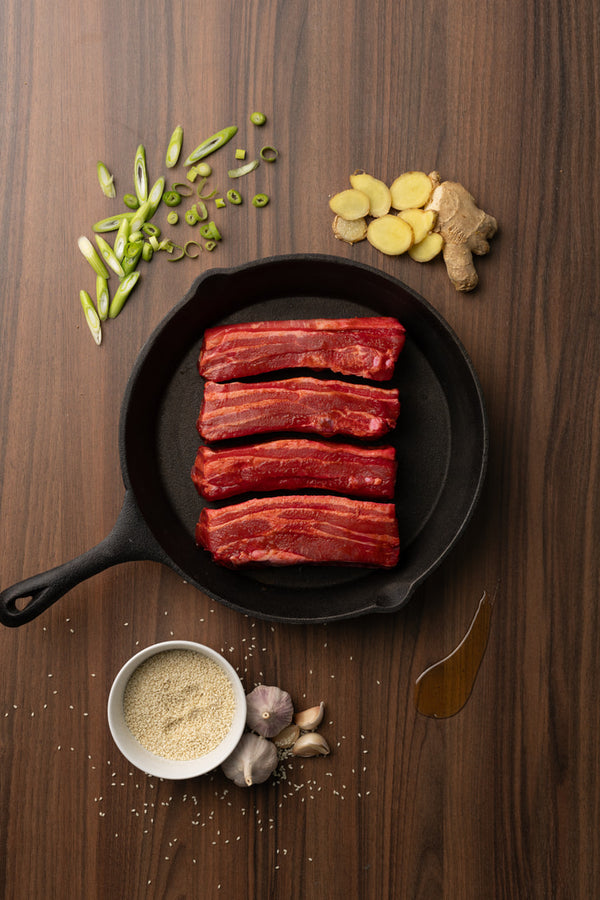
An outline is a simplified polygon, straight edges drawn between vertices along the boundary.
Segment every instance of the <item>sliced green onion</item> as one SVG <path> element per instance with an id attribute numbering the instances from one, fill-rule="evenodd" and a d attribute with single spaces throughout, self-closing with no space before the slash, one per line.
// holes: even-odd
<path id="1" fill-rule="evenodd" d="M 237 148 L 235 152 L 235 159 L 238 160 L 245 160 L 246 156 L 246 151 L 245 149 Z"/>
<path id="2" fill-rule="evenodd" d="M 263 193 L 259 193 L 254 196 L 252 200 L 252 205 L 256 207 L 263 207 L 267 205 L 269 201 L 269 196 Z"/>
<path id="3" fill-rule="evenodd" d="M 158 251 L 159 249 L 159 243 L 156 236 L 152 235 L 151 235 L 149 239 L 149 243 L 154 251 Z"/>
<path id="4" fill-rule="evenodd" d="M 262 147 L 259 154 L 262 160 L 269 162 L 275 162 L 275 161 L 279 155 L 277 149 L 271 146 L 267 145 L 267 146 Z"/>
<path id="5" fill-rule="evenodd" d="M 145 200 L 140 206 L 134 215 L 134 217 L 131 221 L 131 228 L 135 231 L 140 231 L 147 218 L 151 218 L 152 212 L 152 205 L 149 200 Z"/>
<path id="6" fill-rule="evenodd" d="M 104 238 L 97 234 L 95 236 L 96 242 L 104 260 L 108 265 L 119 277 L 123 277 L 124 274 L 122 266 L 115 254 L 113 249 Z"/>
<path id="7" fill-rule="evenodd" d="M 91 298 L 88 292 L 84 290 L 80 290 L 80 301 L 85 315 L 86 321 L 97 345 L 100 345 L 102 337 L 101 326 L 100 320 Z"/>
<path id="8" fill-rule="evenodd" d="M 242 202 L 242 196 L 236 189 L 231 189 L 227 191 L 227 198 L 230 203 L 234 205 L 240 205 Z"/>
<path id="9" fill-rule="evenodd" d="M 196 224 L 200 220 L 196 206 L 196 204 L 187 210 L 185 214 L 185 220 L 188 225 L 192 226 Z"/>
<path id="10" fill-rule="evenodd" d="M 177 191 L 171 190 L 164 193 L 162 197 L 163 202 L 169 207 L 173 207 L 177 206 L 181 203 L 182 199 L 181 195 Z"/>
<path id="11" fill-rule="evenodd" d="M 182 182 L 176 182 L 172 184 L 171 189 L 172 191 L 176 191 L 183 197 L 188 197 L 193 195 L 193 189 L 189 185 Z"/>
<path id="12" fill-rule="evenodd" d="M 141 143 L 137 149 L 135 157 L 134 168 L 134 182 L 136 194 L 140 204 L 148 199 L 148 180 L 146 163 L 145 148 Z"/>
<path id="13" fill-rule="evenodd" d="M 109 217 L 99 221 L 93 226 L 93 231 L 99 233 L 104 233 L 113 231 L 117 231 L 120 226 L 123 219 L 131 220 L 134 214 L 132 213 L 122 213 Z"/>
<path id="14" fill-rule="evenodd" d="M 79 249 L 96 273 L 107 279 L 109 278 L 109 273 L 102 260 L 89 240 L 86 236 L 80 236 L 78 240 Z"/>
<path id="15" fill-rule="evenodd" d="M 197 167 L 192 166 L 188 171 L 186 177 L 188 181 L 193 182 L 195 181 L 199 174 L 198 169 Z"/>
<path id="16" fill-rule="evenodd" d="M 185 243 L 184 248 L 185 253 L 188 257 L 193 258 L 197 258 L 202 249 L 202 248 L 195 240 L 190 240 Z M 188 251 L 188 247 L 195 246 L 198 252 L 193 254 Z"/>
<path id="17" fill-rule="evenodd" d="M 123 196 L 123 201 L 128 208 L 135 210 L 139 207 L 140 203 L 137 197 L 138 196 L 128 193 Z"/>
<path id="18" fill-rule="evenodd" d="M 111 301 L 109 309 L 109 318 L 116 318 L 122 309 L 131 292 L 139 279 L 140 275 L 139 270 L 128 274 L 121 281 Z"/>
<path id="19" fill-rule="evenodd" d="M 161 176 L 154 184 L 148 196 L 147 200 L 142 203 L 140 207 L 133 215 L 131 222 L 131 231 L 139 231 L 147 220 L 152 218 L 161 201 L 164 190 L 165 183 L 165 179 Z"/>
<path id="20" fill-rule="evenodd" d="M 150 237 L 151 236 L 159 237 L 161 233 L 161 229 L 155 224 L 150 222 L 147 222 L 142 225 L 142 230 L 143 234 Z"/>
<path id="21" fill-rule="evenodd" d="M 240 167 L 228 170 L 228 176 L 231 178 L 237 178 L 245 175 L 254 170 L 258 167 L 260 163 L 259 159 L 255 159 Z"/>
<path id="22" fill-rule="evenodd" d="M 170 139 L 166 153 L 166 168 L 172 168 L 177 164 L 181 150 L 183 138 L 183 127 L 179 125 L 175 129 Z"/>
<path id="23" fill-rule="evenodd" d="M 225 200 L 221 197 L 217 197 L 215 201 L 215 204 L 216 208 L 224 208 L 226 205 Z"/>
<path id="24" fill-rule="evenodd" d="M 190 225 L 194 225 L 200 221 L 205 221 L 208 217 L 208 211 L 205 203 L 201 200 L 200 200 L 186 211 L 185 218 L 186 222 Z"/>
<path id="25" fill-rule="evenodd" d="M 97 165 L 97 173 L 99 182 L 104 195 L 109 198 L 113 198 L 116 196 L 116 192 L 114 184 L 114 178 L 104 163 L 98 160 Z"/>
<path id="26" fill-rule="evenodd" d="M 205 243 L 205 250 L 209 251 L 213 251 L 217 246 L 217 242 L 213 240 L 210 240 Z"/>
<path id="27" fill-rule="evenodd" d="M 120 261 L 123 259 L 125 248 L 130 236 L 130 219 L 124 218 L 121 223 L 117 232 L 114 243 L 114 251 L 116 258 Z"/>
<path id="28" fill-rule="evenodd" d="M 154 207 L 153 213 L 158 207 L 165 189 L 165 178 L 161 176 L 154 184 L 148 195 L 148 200 Z"/>
<path id="29" fill-rule="evenodd" d="M 212 190 L 208 195 L 204 195 L 200 193 L 200 187 L 197 192 L 198 197 L 202 201 L 214 199 L 218 193 L 217 189 Z"/>
<path id="30" fill-rule="evenodd" d="M 103 321 L 107 319 L 109 306 L 109 298 L 108 283 L 106 279 L 99 275 L 96 275 L 96 294 L 98 315 L 100 320 Z"/>
<path id="31" fill-rule="evenodd" d="M 195 168 L 197 174 L 205 178 L 209 177 L 212 173 L 212 168 L 209 163 L 205 162 L 200 162 Z"/>
<path id="32" fill-rule="evenodd" d="M 129 243 L 137 243 L 143 241 L 143 232 L 140 230 L 134 232 L 132 231 L 129 236 Z"/>
<path id="33" fill-rule="evenodd" d="M 214 221 L 211 221 L 200 227 L 200 233 L 204 238 L 217 241 L 221 240 L 221 235 Z"/>
<path id="34" fill-rule="evenodd" d="M 179 221 L 179 216 L 177 212 L 175 211 L 170 211 L 167 216 L 167 222 L 171 225 L 176 225 Z"/>
<path id="35" fill-rule="evenodd" d="M 206 184 L 208 179 L 207 177 L 203 177 L 201 183 L 197 187 L 196 192 L 200 200 L 209 200 L 214 198 L 218 192 L 216 188 L 207 195 L 203 195 L 201 192 Z"/>
<path id="36" fill-rule="evenodd" d="M 149 242 L 144 242 L 142 250 L 142 257 L 146 262 L 150 262 L 153 256 L 154 251 L 153 248 Z"/>
<path id="37" fill-rule="evenodd" d="M 143 241 L 138 241 L 136 242 L 129 242 L 126 246 L 122 264 L 125 276 L 133 272 L 137 265 L 143 250 Z"/>
<path id="38" fill-rule="evenodd" d="M 265 114 L 261 112 L 253 112 L 250 116 L 250 120 L 254 125 L 261 126 L 265 124 L 267 120 L 267 118 Z"/>
<path id="39" fill-rule="evenodd" d="M 171 253 L 173 252 L 173 249 L 181 250 L 181 255 L 177 256 L 171 256 L 168 261 L 178 261 L 182 259 L 186 256 L 185 249 L 179 245 L 173 244 L 172 243 L 171 248 L 168 252 Z"/>
<path id="40" fill-rule="evenodd" d="M 198 221 L 205 221 L 208 217 L 208 211 L 206 205 L 202 199 L 199 199 L 195 204 L 198 216 Z"/>
<path id="41" fill-rule="evenodd" d="M 187 158 L 184 165 L 192 165 L 215 151 L 228 142 L 237 132 L 237 126 L 229 126 L 218 132 L 200 144 Z"/>
<path id="42" fill-rule="evenodd" d="M 175 246 L 171 240 L 167 239 L 161 241 L 159 245 L 159 250 L 163 250 L 170 254 L 172 253 Z"/>

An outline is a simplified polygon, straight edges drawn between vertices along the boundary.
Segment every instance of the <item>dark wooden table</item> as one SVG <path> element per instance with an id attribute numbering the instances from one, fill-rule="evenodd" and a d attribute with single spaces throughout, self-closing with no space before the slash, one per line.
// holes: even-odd
<path id="1" fill-rule="evenodd" d="M 600 492 L 598 90 L 597 14 L 591 0 L 563 8 L 559 3 L 429 3 L 155 2 L 137 3 L 6 0 L 0 14 L 1 137 L 0 492 L 2 588 L 75 557 L 109 534 L 123 501 L 117 437 L 121 399 L 137 355 L 152 331 L 202 272 L 278 254 L 313 252 L 364 262 L 399 278 L 428 299 L 458 334 L 473 361 L 485 393 L 490 427 L 489 469 L 481 501 L 464 537 L 404 610 L 394 614 L 304 627 L 248 618 L 204 596 L 166 567 L 143 561 L 116 566 L 78 585 L 33 622 L 0 632 L 0 894 L 12 898 L 286 897 L 373 898 L 589 898 L 600 894 L 598 831 L 600 816 L 598 565 Z M 170 637 L 199 640 L 225 652 L 249 689 L 259 681 L 281 685 L 300 707 L 324 700 L 331 757 L 291 762 L 287 779 L 243 791 L 218 773 L 191 782 L 161 782 L 132 768 L 113 745 L 106 719 L 107 694 L 117 670 L 137 649 Z M 186 151 L 214 131 L 237 122 L 241 146 L 273 144 L 281 155 L 244 184 L 270 194 L 270 206 L 220 209 L 223 238 L 214 253 L 172 264 L 163 256 L 152 261 L 120 317 L 106 326 L 101 348 L 95 347 L 79 306 L 79 289 L 94 290 L 94 275 L 77 249 L 77 238 L 122 205 L 101 196 L 95 162 L 104 159 L 115 175 L 119 197 L 132 189 L 134 150 L 145 144 L 151 181 L 163 173 L 166 144 L 175 124 L 184 125 Z M 489 255 L 476 261 L 481 283 L 474 294 L 458 294 L 449 283 L 441 259 L 426 266 L 334 240 L 327 201 L 359 166 L 388 182 L 405 169 L 433 169 L 464 184 L 500 224 Z M 437 721 L 415 711 L 415 680 L 423 670 L 458 646 L 485 590 L 495 598 L 489 642 L 471 697 L 457 716 Z M 260 138 L 247 121 L 254 108 L 269 116 Z M 216 173 L 227 169 L 224 151 L 213 158 Z"/>

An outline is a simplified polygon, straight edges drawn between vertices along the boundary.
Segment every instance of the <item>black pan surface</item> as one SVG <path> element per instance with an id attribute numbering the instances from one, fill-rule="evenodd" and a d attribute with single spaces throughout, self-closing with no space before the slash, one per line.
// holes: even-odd
<path id="1" fill-rule="evenodd" d="M 402 283 L 370 267 L 323 255 L 294 255 L 261 260 L 230 270 L 213 270 L 200 277 L 180 304 L 166 317 L 144 347 L 132 373 L 123 404 L 120 428 L 120 452 L 125 487 L 133 495 L 142 519 L 165 555 L 164 561 L 209 596 L 248 615 L 280 621 L 303 623 L 341 619 L 378 611 L 394 611 L 404 605 L 420 583 L 440 564 L 462 533 L 479 498 L 486 468 L 488 436 L 485 409 L 479 382 L 466 352 L 448 325 L 429 303 Z M 396 498 L 401 544 L 400 561 L 393 570 L 307 566 L 231 571 L 218 566 L 194 542 L 194 527 L 203 504 L 189 475 L 200 440 L 195 426 L 204 388 L 196 367 L 204 329 L 217 324 L 273 319 L 389 315 L 397 317 L 407 329 L 407 340 L 390 385 L 398 386 L 402 405 L 398 426 L 391 438 L 397 449 L 399 468 Z"/>

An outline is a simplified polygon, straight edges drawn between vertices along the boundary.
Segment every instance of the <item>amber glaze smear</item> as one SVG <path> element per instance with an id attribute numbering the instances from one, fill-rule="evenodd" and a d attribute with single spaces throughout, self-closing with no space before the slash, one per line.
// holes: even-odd
<path id="1" fill-rule="evenodd" d="M 487 646 L 493 606 L 493 601 L 485 591 L 466 634 L 457 647 L 446 657 L 425 670 L 416 680 L 415 702 L 418 711 L 424 715 L 436 718 L 445 718 L 453 716 L 461 710 L 469 698 Z"/>

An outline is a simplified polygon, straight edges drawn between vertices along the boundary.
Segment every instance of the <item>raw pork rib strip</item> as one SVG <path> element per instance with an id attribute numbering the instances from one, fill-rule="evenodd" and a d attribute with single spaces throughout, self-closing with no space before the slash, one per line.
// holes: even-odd
<path id="1" fill-rule="evenodd" d="M 328 369 L 346 375 L 353 375 L 380 381 L 391 379 L 396 361 L 405 343 L 405 328 L 393 317 L 367 317 L 346 319 L 316 319 L 256 322 L 214 327 L 206 331 L 198 363 L 199 373 L 207 379 L 220 382 L 288 368 Z"/>
<path id="2" fill-rule="evenodd" d="M 312 432 L 326 436 L 344 434 L 359 438 L 379 438 L 395 427 L 400 407 L 397 389 L 387 389 L 366 385 L 302 377 L 272 382 L 252 383 L 233 382 L 225 384 L 206 382 L 203 402 L 197 422 L 198 431 L 204 440 L 213 441 L 269 432 L 283 431 Z"/>
<path id="3" fill-rule="evenodd" d="M 393 447 L 367 448 L 345 444 L 327 443 L 315 440 L 289 439 L 255 444 L 249 446 L 215 450 L 203 445 L 199 448 L 191 475 L 199 494 L 208 500 L 220 500 L 246 492 L 262 492 L 282 490 L 298 491 L 315 489 L 381 499 L 393 499 L 396 473 L 395 451 Z"/>
<path id="4" fill-rule="evenodd" d="M 399 552 L 399 537 L 394 505 L 327 495 L 292 495 L 255 499 L 218 509 L 203 508 L 196 529 L 196 542 L 211 553 L 214 561 L 230 568 L 251 565 L 285 566 L 306 563 L 392 567 L 397 563 Z"/>

